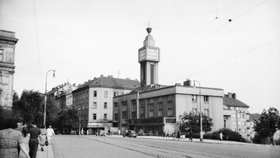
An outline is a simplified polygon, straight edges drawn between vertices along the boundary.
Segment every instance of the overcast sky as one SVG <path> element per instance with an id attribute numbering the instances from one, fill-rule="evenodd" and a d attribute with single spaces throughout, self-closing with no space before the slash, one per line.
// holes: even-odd
<path id="1" fill-rule="evenodd" d="M 20 94 L 24 89 L 44 91 L 45 78 L 47 70 L 56 69 L 56 76 L 54 80 L 49 73 L 48 80 L 48 89 L 60 84 L 67 82 L 79 84 L 102 74 L 106 76 L 111 74 L 115 77 L 136 79 L 140 78 L 140 66 L 138 62 L 138 49 L 143 46 L 144 39 L 147 34 L 145 29 L 149 23 L 153 29 L 151 34 L 154 38 L 156 44 L 161 50 L 161 60 L 159 64 L 159 84 L 172 85 L 176 83 L 183 83 L 187 78 L 200 81 L 201 87 L 223 88 L 225 93 L 231 92 L 237 94 L 237 98 L 250 106 L 250 112 L 256 112 L 260 113 L 272 105 L 280 110 L 280 28 L 280 0 L 274 0 L 150 0 L 0 0 L 0 29 L 14 32 L 19 40 L 16 46 L 15 57 L 15 63 L 14 90 Z"/>

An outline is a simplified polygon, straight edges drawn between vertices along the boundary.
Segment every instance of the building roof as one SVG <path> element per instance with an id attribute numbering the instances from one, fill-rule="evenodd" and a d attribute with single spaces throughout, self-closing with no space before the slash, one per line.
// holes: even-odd
<path id="1" fill-rule="evenodd" d="M 2 30 L 0 30 L 0 41 L 5 41 L 17 43 L 18 39 L 16 38 L 15 37 L 15 33 L 10 31 Z"/>
<path id="2" fill-rule="evenodd" d="M 82 88 L 89 87 L 101 87 L 108 88 L 121 89 L 125 89 L 132 90 L 140 86 L 140 84 L 138 80 L 125 79 L 115 78 L 111 76 L 106 77 L 102 76 L 95 78 L 92 80 L 90 80 L 81 85 L 78 86 L 77 90 Z"/>
<path id="3" fill-rule="evenodd" d="M 249 121 L 259 120 L 259 119 L 261 116 L 261 114 L 256 113 L 254 114 L 250 114 L 249 117 Z"/>
<path id="4" fill-rule="evenodd" d="M 229 97 L 226 95 L 225 94 L 223 101 L 224 101 L 224 105 L 228 106 L 239 107 L 249 108 L 250 107 L 241 101 L 235 98 Z"/>

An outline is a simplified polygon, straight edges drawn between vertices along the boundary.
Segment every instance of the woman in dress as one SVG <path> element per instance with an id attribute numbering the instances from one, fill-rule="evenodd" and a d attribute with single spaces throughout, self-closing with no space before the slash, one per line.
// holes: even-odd
<path id="1" fill-rule="evenodd" d="M 19 152 L 18 147 L 21 149 L 26 156 L 28 158 L 30 158 L 29 154 L 23 141 L 22 135 L 23 134 L 19 131 L 12 128 L 16 128 L 16 124 L 8 124 L 8 128 L 6 129 L 0 130 L 0 158 L 18 158 L 19 156 Z"/>

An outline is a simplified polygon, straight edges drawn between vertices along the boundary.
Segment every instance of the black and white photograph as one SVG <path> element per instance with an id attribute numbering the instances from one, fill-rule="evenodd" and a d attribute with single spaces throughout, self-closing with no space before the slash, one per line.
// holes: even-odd
<path id="1" fill-rule="evenodd" d="M 275 0 L 0 0 L 0 158 L 166 158 L 280 158 L 280 0 Z"/>

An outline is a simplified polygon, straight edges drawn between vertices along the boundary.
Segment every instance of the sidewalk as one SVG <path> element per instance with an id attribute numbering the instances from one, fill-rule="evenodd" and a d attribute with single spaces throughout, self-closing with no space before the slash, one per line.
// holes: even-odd
<path id="1" fill-rule="evenodd" d="M 44 151 L 41 151 L 41 147 L 39 144 L 37 152 L 37 158 L 54 158 L 54 151 L 53 153 L 52 145 L 44 146 Z M 28 150 L 29 152 L 28 142 L 29 140 L 29 136 L 28 136 L 24 138 L 23 137 L 24 144 L 25 142 L 26 147 Z M 21 152 L 20 154 L 20 158 L 26 158 L 26 156 Z"/>
<path id="2" fill-rule="evenodd" d="M 44 146 L 44 151 L 41 151 L 40 148 L 41 148 L 40 145 L 39 145 L 37 153 L 37 158 L 54 158 L 54 153 L 52 147 L 52 145 Z"/>

